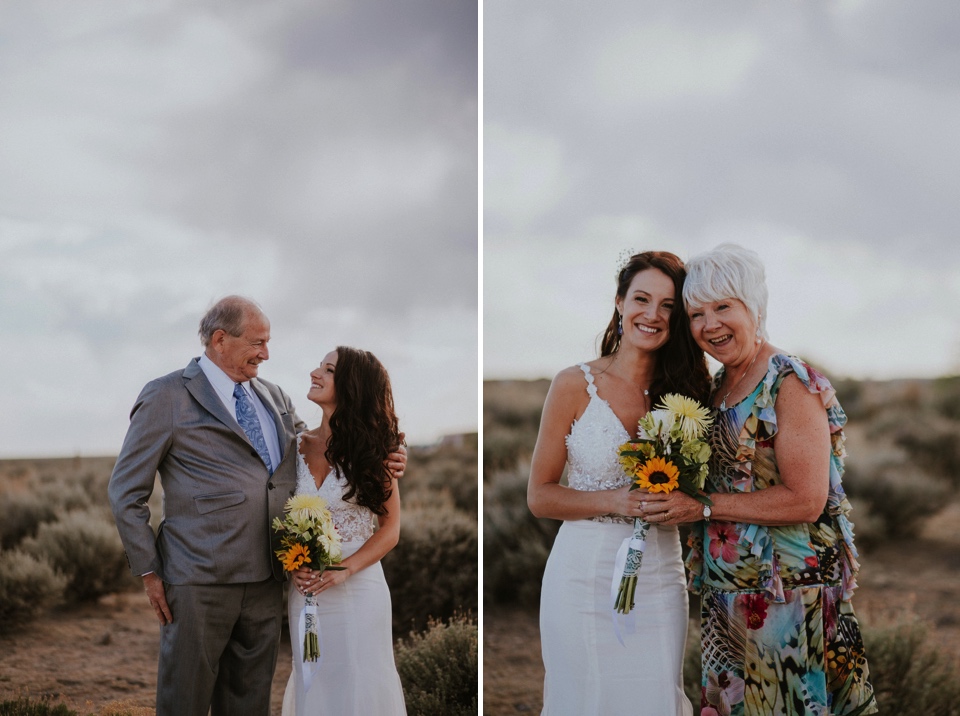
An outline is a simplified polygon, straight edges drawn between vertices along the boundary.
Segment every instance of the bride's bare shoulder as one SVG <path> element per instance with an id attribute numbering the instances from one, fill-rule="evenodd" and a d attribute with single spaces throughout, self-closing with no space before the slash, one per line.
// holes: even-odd
<path id="1" fill-rule="evenodd" d="M 585 394 L 585 388 L 587 384 L 587 378 L 582 368 L 583 362 L 566 368 L 557 373 L 551 384 L 550 391 L 556 397 Z M 597 361 L 585 362 L 590 368 L 591 374 L 597 372 L 593 364 Z"/>

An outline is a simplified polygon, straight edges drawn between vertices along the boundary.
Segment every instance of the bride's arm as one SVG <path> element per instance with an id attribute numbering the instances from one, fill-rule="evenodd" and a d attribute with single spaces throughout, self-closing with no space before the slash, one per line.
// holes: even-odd
<path id="1" fill-rule="evenodd" d="M 330 570 L 324 572 L 322 580 L 313 591 L 319 593 L 329 587 L 343 583 L 351 575 L 377 562 L 398 544 L 400 532 L 400 499 L 397 478 L 392 478 L 391 495 L 384 504 L 387 513 L 379 517 L 379 528 L 363 545 L 357 552 L 343 560 L 338 566 L 346 568 L 342 570 Z"/>
<path id="2" fill-rule="evenodd" d="M 536 446 L 533 455 L 527 493 L 528 506 L 535 516 L 563 520 L 574 520 L 609 514 L 638 515 L 639 492 L 629 493 L 629 486 L 615 490 L 579 491 L 559 484 L 567 458 L 566 437 L 575 418 L 581 413 L 588 398 L 582 371 L 577 366 L 560 372 L 553 381 L 544 404 Z"/>

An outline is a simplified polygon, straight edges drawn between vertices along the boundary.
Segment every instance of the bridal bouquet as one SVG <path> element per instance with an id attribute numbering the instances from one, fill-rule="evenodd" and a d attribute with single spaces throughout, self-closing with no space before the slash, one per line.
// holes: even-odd
<path id="1" fill-rule="evenodd" d="M 338 570 L 343 568 L 334 565 L 341 560 L 341 545 L 340 538 L 324 499 L 316 495 L 295 495 L 286 502 L 284 519 L 274 518 L 272 527 L 281 537 L 282 549 L 275 552 L 285 571 L 292 572 L 303 566 L 322 572 L 327 569 Z M 304 629 L 303 661 L 317 661 L 320 655 L 319 634 L 313 597 L 307 596 L 300 628 Z"/>
<path id="2" fill-rule="evenodd" d="M 667 394 L 656 408 L 639 420 L 638 438 L 623 444 L 619 447 L 620 464 L 632 481 L 631 490 L 642 489 L 647 491 L 668 493 L 677 489 L 708 505 L 712 504 L 710 499 L 701 492 L 708 469 L 707 463 L 712 452 L 703 438 L 712 421 L 708 410 L 695 400 L 678 394 Z M 633 535 L 625 541 L 625 557 L 618 558 L 618 565 L 623 562 L 619 586 L 614 602 L 615 611 L 625 615 L 634 607 L 637 576 L 642 560 L 644 543 L 650 523 L 635 517 Z"/>

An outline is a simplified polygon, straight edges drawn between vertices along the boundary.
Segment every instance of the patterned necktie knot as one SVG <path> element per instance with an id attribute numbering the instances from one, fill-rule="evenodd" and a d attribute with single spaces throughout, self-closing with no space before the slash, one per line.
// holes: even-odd
<path id="1" fill-rule="evenodd" d="M 273 470 L 267 445 L 259 419 L 252 401 L 240 383 L 236 383 L 233 394 L 236 400 L 236 413 L 237 421 L 248 437 L 250 441 L 271 474 Z"/>

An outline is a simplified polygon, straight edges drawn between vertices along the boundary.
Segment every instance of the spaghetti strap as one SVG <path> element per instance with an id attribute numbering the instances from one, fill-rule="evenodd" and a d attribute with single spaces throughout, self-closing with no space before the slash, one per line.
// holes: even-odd
<path id="1" fill-rule="evenodd" d="M 585 376 L 587 384 L 587 392 L 592 397 L 598 397 L 598 392 L 594 382 L 594 378 L 590 371 L 590 367 L 585 363 L 581 363 L 577 365 L 583 372 Z"/>

